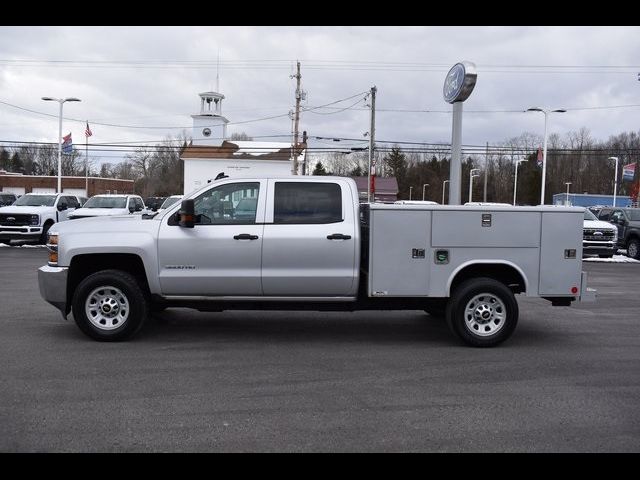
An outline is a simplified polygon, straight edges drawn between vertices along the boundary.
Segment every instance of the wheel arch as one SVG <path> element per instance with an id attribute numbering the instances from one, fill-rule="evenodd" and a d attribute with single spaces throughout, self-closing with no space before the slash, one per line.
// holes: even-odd
<path id="1" fill-rule="evenodd" d="M 119 270 L 124 271 L 132 275 L 140 285 L 143 290 L 148 294 L 150 290 L 146 272 L 144 266 L 144 262 L 140 256 L 132 253 L 100 253 L 98 254 L 82 254 L 74 256 L 71 260 L 69 268 L 69 274 L 67 282 L 67 314 L 70 310 L 74 291 L 83 279 L 92 274 L 104 270 Z"/>
<path id="2" fill-rule="evenodd" d="M 447 281 L 446 290 L 446 295 L 451 297 L 451 292 L 455 289 L 457 285 L 470 278 L 481 277 L 486 277 L 494 279 L 503 283 L 514 291 L 514 293 L 526 293 L 529 289 L 529 283 L 527 277 L 524 273 L 521 268 L 512 262 L 504 260 L 487 259 L 485 260 L 471 260 L 462 264 L 454 270 Z"/>

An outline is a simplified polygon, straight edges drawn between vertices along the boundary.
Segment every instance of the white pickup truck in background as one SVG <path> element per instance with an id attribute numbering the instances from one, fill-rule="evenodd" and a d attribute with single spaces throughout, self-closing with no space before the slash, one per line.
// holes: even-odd
<path id="1" fill-rule="evenodd" d="M 394 204 L 359 204 L 355 181 L 341 177 L 286 177 L 278 178 L 224 178 L 186 196 L 184 200 L 153 217 L 112 217 L 56 224 L 49 233 L 49 263 L 38 270 L 40 294 L 66 317 L 71 310 L 79 329 L 94 339 L 108 341 L 128 339 L 141 328 L 151 311 L 171 307 L 189 307 L 204 311 L 235 309 L 318 310 L 424 310 L 436 315 L 444 314 L 452 331 L 468 345 L 485 347 L 499 344 L 512 334 L 519 318 L 516 294 L 545 298 L 554 305 L 567 306 L 574 300 L 594 300 L 594 292 L 587 289 L 582 266 L 583 208 L 565 207 L 457 206 Z"/>
<path id="2" fill-rule="evenodd" d="M 46 242 L 48 230 L 54 223 L 63 221 L 68 219 L 68 215 L 81 205 L 76 195 L 27 193 L 16 200 L 12 205 L 0 208 L 0 243 L 8 243 L 12 240 L 38 240 L 42 245 Z"/>

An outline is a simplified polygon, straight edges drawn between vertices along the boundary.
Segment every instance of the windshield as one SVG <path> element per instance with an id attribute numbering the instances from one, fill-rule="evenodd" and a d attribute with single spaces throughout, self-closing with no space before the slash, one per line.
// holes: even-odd
<path id="1" fill-rule="evenodd" d="M 83 206 L 83 208 L 126 208 L 126 197 L 100 197 L 96 196 L 89 199 Z"/>
<path id="2" fill-rule="evenodd" d="M 640 209 L 628 209 L 630 210 L 626 210 L 628 216 L 631 221 L 640 221 Z"/>
<path id="3" fill-rule="evenodd" d="M 23 195 L 13 204 L 16 206 L 53 206 L 56 199 L 56 195 Z"/>
<path id="4" fill-rule="evenodd" d="M 160 208 L 163 209 L 165 209 L 182 199 L 179 197 L 174 197 L 176 198 L 169 197 L 163 202 Z"/>
<path id="5" fill-rule="evenodd" d="M 588 220 L 595 221 L 599 219 L 590 211 L 591 210 L 586 209 L 584 212 L 584 220 Z"/>

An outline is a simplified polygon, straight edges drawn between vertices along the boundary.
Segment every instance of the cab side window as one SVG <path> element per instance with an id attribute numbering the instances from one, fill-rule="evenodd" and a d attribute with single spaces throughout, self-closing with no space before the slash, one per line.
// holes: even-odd
<path id="1" fill-rule="evenodd" d="M 194 207 L 196 219 L 196 225 L 212 225 L 255 224 L 260 182 L 243 182 L 228 184 L 210 189 L 194 199 Z"/>
<path id="2" fill-rule="evenodd" d="M 275 186 L 274 199 L 274 224 L 325 224 L 341 222 L 343 218 L 342 213 L 342 198 L 340 185 L 333 183 L 287 182 L 277 182 Z"/>
<path id="3" fill-rule="evenodd" d="M 611 218 L 610 221 L 613 222 L 617 223 L 621 220 L 624 219 L 624 215 L 622 211 L 620 210 L 616 210 L 611 214 Z"/>
<path id="4" fill-rule="evenodd" d="M 74 197 L 68 196 L 62 198 L 65 198 L 68 206 L 68 208 L 79 208 L 79 204 L 76 198 Z"/>
<path id="5" fill-rule="evenodd" d="M 611 214 L 611 210 L 609 209 L 602 209 L 600 212 L 599 217 L 598 215 L 599 220 L 608 221 L 610 221 Z"/>

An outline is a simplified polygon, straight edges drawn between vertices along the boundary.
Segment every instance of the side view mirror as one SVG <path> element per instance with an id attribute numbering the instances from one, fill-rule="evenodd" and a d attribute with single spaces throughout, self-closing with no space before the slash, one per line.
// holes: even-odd
<path id="1" fill-rule="evenodd" d="M 178 211 L 179 219 L 179 226 L 185 228 L 194 228 L 194 223 L 195 217 L 194 200 L 192 199 L 182 200 L 180 210 Z"/>
<path id="2" fill-rule="evenodd" d="M 142 207 L 138 205 L 138 206 L 135 207 L 135 211 L 142 211 L 143 209 Z"/>
<path id="3" fill-rule="evenodd" d="M 58 204 L 57 209 L 59 211 L 63 211 L 68 209 L 68 206 L 65 204 Z"/>

